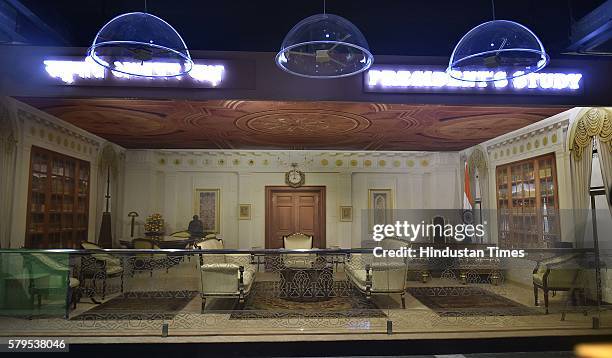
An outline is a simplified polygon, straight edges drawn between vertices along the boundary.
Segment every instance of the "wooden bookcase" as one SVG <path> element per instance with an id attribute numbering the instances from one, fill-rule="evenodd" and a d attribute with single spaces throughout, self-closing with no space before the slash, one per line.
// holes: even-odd
<path id="1" fill-rule="evenodd" d="M 560 241 L 560 229 L 558 203 L 557 178 L 554 152 L 546 155 L 504 165 L 496 167 L 496 181 L 499 241 L 500 247 L 513 248 L 541 248 L 552 247 L 554 243 Z"/>
<path id="2" fill-rule="evenodd" d="M 75 158 L 41 148 L 33 146 L 31 151 L 29 189 L 27 212 L 26 237 L 25 244 L 27 248 L 77 248 L 81 241 L 87 240 L 88 228 L 90 170 L 90 163 Z"/>

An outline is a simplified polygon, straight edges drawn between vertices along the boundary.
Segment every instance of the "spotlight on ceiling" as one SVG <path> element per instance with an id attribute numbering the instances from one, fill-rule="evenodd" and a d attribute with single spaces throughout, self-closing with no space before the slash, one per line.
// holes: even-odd
<path id="1" fill-rule="evenodd" d="M 467 80 L 475 82 L 505 80 L 521 76 L 541 70 L 549 63 L 549 58 L 540 40 L 530 29 L 516 22 L 505 20 L 493 20 L 477 26 L 464 35 L 453 50 L 447 71 L 451 77 L 461 80 Z M 462 76 L 467 71 L 491 71 L 494 76 Z"/>
<path id="2" fill-rule="evenodd" d="M 373 56 L 369 49 L 366 39 L 356 26 L 346 19 L 332 14 L 324 13 L 311 16 L 302 20 L 291 29 L 284 39 L 280 50 L 275 58 L 276 64 L 285 71 L 298 76 L 321 79 L 337 78 L 350 76 L 367 70 L 373 64 Z"/>
<path id="3" fill-rule="evenodd" d="M 112 19 L 99 30 L 87 55 L 97 63 L 117 73 L 128 75 L 148 77 L 171 77 L 184 75 L 192 69 L 193 63 L 188 50 L 182 38 L 172 26 L 162 19 L 158 17 L 145 12 L 133 12 L 120 15 Z"/>

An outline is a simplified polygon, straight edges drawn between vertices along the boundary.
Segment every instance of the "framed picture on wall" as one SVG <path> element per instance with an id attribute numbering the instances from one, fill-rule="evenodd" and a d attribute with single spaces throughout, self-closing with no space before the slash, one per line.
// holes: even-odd
<path id="1" fill-rule="evenodd" d="M 251 220 L 251 204 L 240 204 L 239 207 L 239 220 Z"/>
<path id="2" fill-rule="evenodd" d="M 340 221 L 342 221 L 349 222 L 353 220 L 353 210 L 352 206 L 340 206 Z"/>
<path id="3" fill-rule="evenodd" d="M 220 233 L 220 224 L 221 208 L 220 204 L 221 200 L 220 193 L 220 189 L 195 189 L 195 212 L 200 218 L 203 224 L 203 229 L 204 233 Z"/>
<path id="4" fill-rule="evenodd" d="M 368 189 L 368 220 L 369 230 L 371 231 L 374 225 L 380 224 L 384 225 L 393 224 L 392 209 L 393 211 L 393 194 L 391 189 Z"/>

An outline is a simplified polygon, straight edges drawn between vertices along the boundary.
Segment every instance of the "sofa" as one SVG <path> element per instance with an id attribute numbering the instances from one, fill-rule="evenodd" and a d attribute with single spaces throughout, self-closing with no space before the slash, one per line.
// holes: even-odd
<path id="1" fill-rule="evenodd" d="M 207 297 L 214 297 L 237 298 L 240 306 L 244 304 L 245 298 L 250 294 L 255 277 L 256 267 L 253 263 L 251 254 L 232 254 L 214 253 L 215 250 L 224 250 L 223 241 L 215 237 L 209 237 L 197 244 L 197 249 L 204 250 L 209 252 L 200 254 L 201 294 L 202 301 L 201 308 L 204 313 Z"/>
<path id="2" fill-rule="evenodd" d="M 402 308 L 405 308 L 405 301 L 406 285 L 408 268 L 406 259 L 402 258 L 379 258 L 374 256 L 373 253 L 359 253 L 350 255 L 345 266 L 346 274 L 352 286 L 364 294 L 367 299 L 370 299 L 372 295 L 380 295 L 399 294 L 401 300 Z M 385 238 L 378 244 L 384 249 L 397 249 L 407 245 L 407 242 L 394 238 Z"/>

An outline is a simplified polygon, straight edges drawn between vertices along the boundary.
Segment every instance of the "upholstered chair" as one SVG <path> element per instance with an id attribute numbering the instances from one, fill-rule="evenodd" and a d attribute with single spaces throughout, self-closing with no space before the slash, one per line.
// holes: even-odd
<path id="1" fill-rule="evenodd" d="M 69 266 L 59 262 L 50 255 L 39 253 L 23 254 L 25 264 L 28 270 L 32 275 L 35 273 L 44 273 L 49 275 L 49 277 L 42 286 L 40 282 L 30 282 L 29 286 L 33 301 L 36 296 L 39 309 L 42 304 L 42 296 L 49 296 L 50 292 L 57 291 L 64 294 L 63 290 L 67 290 L 66 294 L 67 300 L 66 305 L 65 318 L 68 318 L 70 305 L 75 309 L 77 303 L 80 298 L 80 289 L 79 291 L 80 282 L 73 274 Z"/>
<path id="2" fill-rule="evenodd" d="M 81 282 L 88 279 L 92 281 L 93 285 L 92 290 L 87 294 L 91 297 L 93 297 L 93 292 L 95 289 L 97 281 L 102 281 L 102 299 L 106 298 L 105 297 L 107 285 L 107 279 L 119 277 L 121 281 L 120 291 L 123 292 L 124 284 L 123 279 L 124 269 L 120 259 L 107 253 L 93 253 L 95 254 L 86 255 L 81 258 L 81 265 L 80 276 Z M 85 241 L 81 243 L 81 248 L 88 250 L 101 250 L 103 249 L 99 246 L 91 242 Z"/>
<path id="3" fill-rule="evenodd" d="M 193 236 L 187 231 L 179 231 L 171 234 L 167 236 L 164 240 L 169 241 L 180 241 L 189 239 Z M 193 245 L 189 244 L 184 248 L 189 249 L 193 247 Z"/>
<path id="4" fill-rule="evenodd" d="M 370 299 L 372 295 L 380 295 L 399 294 L 401 299 L 402 308 L 405 308 L 405 297 L 407 274 L 407 259 L 404 258 L 376 257 L 371 253 L 359 253 L 357 254 L 351 254 L 345 266 L 346 273 L 351 284 L 357 289 L 365 294 L 366 298 Z M 410 243 L 394 238 L 385 238 L 378 244 L 384 249 L 398 249 Z"/>
<path id="5" fill-rule="evenodd" d="M 187 239 L 191 238 L 191 234 L 188 231 L 185 230 L 181 231 L 175 232 L 169 235 L 171 237 L 178 238 L 182 238 Z"/>
<path id="6" fill-rule="evenodd" d="M 201 296 L 202 300 L 201 307 L 202 312 L 204 311 L 207 297 L 233 297 L 238 298 L 239 305 L 242 305 L 246 297 L 250 292 L 255 278 L 256 267 L 250 254 L 224 254 L 206 253 L 201 255 L 200 263 L 201 283 Z M 210 237 L 197 244 L 198 249 L 215 251 L 224 249 L 223 241 L 214 237 Z"/>
<path id="7" fill-rule="evenodd" d="M 303 268 L 311 268 L 316 259 L 316 255 L 308 253 L 303 254 L 288 254 L 282 255 L 282 261 L 285 268 L 294 268 L 298 269 Z M 284 249 L 290 250 L 305 249 L 312 249 L 313 245 L 313 238 L 312 236 L 300 233 L 295 233 L 283 237 Z"/>
<path id="8" fill-rule="evenodd" d="M 152 278 L 153 270 L 160 269 L 165 269 L 166 273 L 168 273 L 169 269 L 172 265 L 172 261 L 167 254 L 163 253 L 156 254 L 144 253 L 138 253 L 134 255 L 134 259 L 132 262 L 132 277 L 135 271 L 149 271 Z M 137 238 L 132 240 L 133 248 L 136 249 L 159 250 L 160 248 L 153 240 L 146 238 Z"/>
<path id="9" fill-rule="evenodd" d="M 207 250 L 218 250 L 224 248 L 223 241 L 213 236 L 208 236 L 208 238 L 204 238 L 204 240 L 196 244 L 196 249 Z M 200 265 L 203 265 L 205 263 L 226 263 L 225 256 L 222 254 L 201 254 L 200 257 Z"/>
<path id="10" fill-rule="evenodd" d="M 566 254 L 557 256 L 538 262 L 533 271 L 533 278 L 534 300 L 536 306 L 539 306 L 538 297 L 539 288 L 543 291 L 544 295 L 545 313 L 549 314 L 549 291 L 569 291 L 575 304 L 574 294 L 578 291 L 584 295 L 584 272 L 580 266 L 580 254 Z"/>

